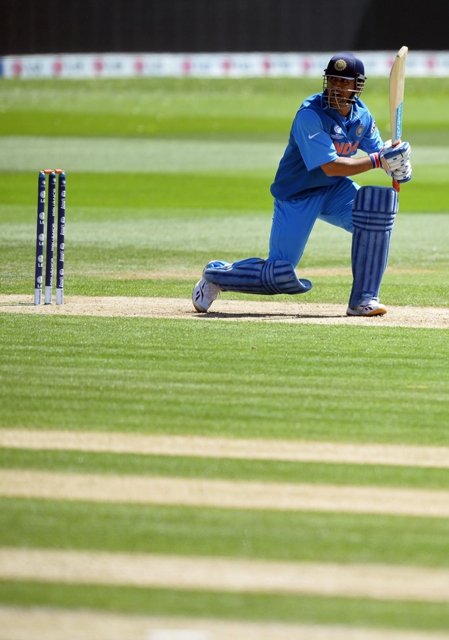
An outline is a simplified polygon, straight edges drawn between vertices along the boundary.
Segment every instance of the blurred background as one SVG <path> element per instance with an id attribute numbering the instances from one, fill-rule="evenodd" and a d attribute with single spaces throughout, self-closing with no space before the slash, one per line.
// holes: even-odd
<path id="1" fill-rule="evenodd" d="M 73 0 L 40 2 L 36 0 L 0 0 L 0 55 L 16 54 L 98 52 L 196 52 L 295 51 L 370 50 L 395 49 L 405 41 L 411 50 L 447 50 L 447 5 L 443 2 L 428 0 L 423 11 L 413 11 L 410 4 L 388 0 L 300 0 Z"/>

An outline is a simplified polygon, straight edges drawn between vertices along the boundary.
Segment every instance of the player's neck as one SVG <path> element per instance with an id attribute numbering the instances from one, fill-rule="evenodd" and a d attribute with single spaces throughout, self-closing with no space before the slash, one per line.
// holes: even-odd
<path id="1" fill-rule="evenodd" d="M 338 110 L 339 113 L 342 117 L 349 118 L 351 112 L 352 106 L 347 106 Z"/>

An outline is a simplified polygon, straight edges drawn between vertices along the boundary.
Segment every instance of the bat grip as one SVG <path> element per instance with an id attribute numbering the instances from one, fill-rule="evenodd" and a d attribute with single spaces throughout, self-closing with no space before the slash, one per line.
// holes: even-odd
<path id="1" fill-rule="evenodd" d="M 395 190 L 399 193 L 400 191 L 400 185 L 394 178 L 392 181 L 392 185 Z M 400 138 L 398 139 L 393 141 L 392 146 L 394 147 L 400 144 L 401 140 Z"/>

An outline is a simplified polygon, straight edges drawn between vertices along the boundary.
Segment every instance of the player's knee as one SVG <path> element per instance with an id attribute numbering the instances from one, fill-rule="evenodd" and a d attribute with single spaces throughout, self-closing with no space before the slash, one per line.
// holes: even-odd
<path id="1" fill-rule="evenodd" d="M 395 215 L 398 210 L 398 200 L 397 193 L 393 188 L 370 186 L 364 186 L 358 190 L 354 200 L 352 216 L 353 227 L 373 231 L 388 231 L 392 229 L 394 222 Z"/>
<path id="2" fill-rule="evenodd" d="M 264 281 L 267 288 L 272 288 L 275 293 L 293 294 L 304 293 L 312 288 L 312 283 L 308 280 L 303 279 L 299 280 L 296 275 L 294 268 L 291 263 L 283 260 L 265 260 L 264 277 Z"/>

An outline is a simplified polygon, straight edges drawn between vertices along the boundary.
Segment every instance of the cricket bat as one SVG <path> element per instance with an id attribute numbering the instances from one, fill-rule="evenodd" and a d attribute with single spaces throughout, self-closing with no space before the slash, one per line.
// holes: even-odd
<path id="1" fill-rule="evenodd" d="M 405 70 L 408 51 L 408 46 L 402 46 L 397 53 L 393 64 L 391 68 L 389 82 L 390 129 L 390 133 L 393 146 L 398 143 L 402 135 L 403 108 L 405 79 Z M 393 186 L 397 192 L 400 190 L 400 185 L 393 179 Z"/>

